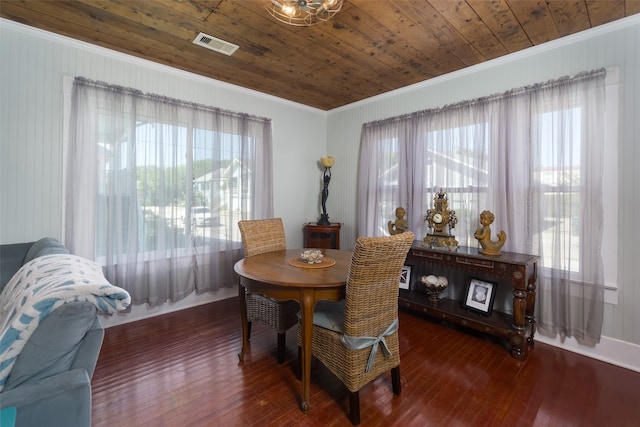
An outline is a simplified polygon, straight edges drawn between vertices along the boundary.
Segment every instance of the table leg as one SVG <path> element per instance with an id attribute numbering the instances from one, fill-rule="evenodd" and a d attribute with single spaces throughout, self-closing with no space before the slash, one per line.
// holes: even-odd
<path id="1" fill-rule="evenodd" d="M 238 353 L 239 360 L 243 361 L 248 342 L 248 324 L 247 315 L 246 296 L 246 292 L 244 287 L 239 280 L 238 287 L 240 306 L 241 317 L 242 327 L 242 347 L 240 353 Z"/>
<path id="2" fill-rule="evenodd" d="M 306 414 L 309 408 L 310 386 L 312 347 L 313 315 L 315 303 L 314 294 L 313 290 L 302 290 L 301 295 L 300 302 L 302 318 L 301 326 L 302 332 L 302 344 L 301 348 L 302 354 L 302 368 L 301 373 L 302 379 L 302 400 L 301 409 Z"/>

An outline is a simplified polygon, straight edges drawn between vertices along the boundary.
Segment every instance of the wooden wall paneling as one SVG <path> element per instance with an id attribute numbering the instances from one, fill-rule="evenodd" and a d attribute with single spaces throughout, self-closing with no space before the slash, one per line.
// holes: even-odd
<path id="1" fill-rule="evenodd" d="M 549 9 L 556 26 L 559 35 L 564 36 L 588 29 L 590 26 L 589 17 L 586 3 L 581 1 L 573 1 L 569 2 L 549 2 L 547 6 Z"/>
<path id="2" fill-rule="evenodd" d="M 509 7 L 505 0 L 490 1 L 480 0 L 466 0 L 469 4 L 509 53 L 511 53 L 533 46 L 530 40 Z"/>
<path id="3" fill-rule="evenodd" d="M 485 60 L 493 59 L 504 55 L 508 53 L 504 46 L 496 42 L 496 38 L 488 27 L 484 24 L 480 18 L 467 2 L 462 0 L 455 1 L 447 0 L 429 0 L 433 7 L 457 29 L 467 42 L 471 44 L 482 55 Z"/>
<path id="4" fill-rule="evenodd" d="M 626 4 L 632 4 L 638 0 L 613 0 L 606 2 L 599 2 L 591 0 L 586 0 L 591 26 L 601 25 L 616 19 L 620 19 L 624 17 L 626 12 Z"/>
<path id="5" fill-rule="evenodd" d="M 440 12 L 429 3 L 425 5 L 400 2 L 401 8 L 407 19 L 415 24 L 409 26 L 409 30 L 417 29 L 426 36 L 435 41 L 438 47 L 436 51 L 439 58 L 441 58 L 441 62 L 445 62 L 447 69 L 454 70 L 466 67 L 487 60 L 477 49 L 461 36 L 460 32 L 450 26 L 448 20 L 440 14 Z"/>
<path id="6" fill-rule="evenodd" d="M 349 33 L 343 32 L 344 43 L 353 43 L 358 45 L 363 52 L 368 67 L 379 69 L 378 78 L 368 81 L 363 81 L 358 83 L 375 90 L 375 95 L 388 91 L 390 84 L 401 79 L 411 83 L 416 83 L 437 74 L 445 67 L 435 53 L 436 45 L 425 33 L 416 28 L 410 28 L 401 29 L 406 18 L 399 9 L 391 9 L 387 11 L 377 11 L 380 15 L 367 13 L 368 11 L 356 10 L 348 22 Z M 387 21 L 390 25 L 384 25 L 380 19 Z M 391 3 L 386 2 L 388 7 Z"/>
<path id="7" fill-rule="evenodd" d="M 625 9 L 624 16 L 630 16 L 634 14 L 640 13 L 640 1 L 634 0 L 626 0 L 625 3 Z"/>
<path id="8" fill-rule="evenodd" d="M 0 15 L 6 18 L 176 68 L 321 109 L 328 110 L 423 81 L 589 28 L 609 22 L 640 11 L 637 0 L 552 1 L 476 0 L 399 0 L 389 1 L 347 0 L 339 13 L 330 20 L 312 27 L 294 27 L 277 21 L 266 12 L 264 0 L 131 1 L 119 0 L 31 1 L 3 0 Z M 240 49 L 230 57 L 204 49 L 190 42 L 200 31 L 238 45 Z"/>
<path id="9" fill-rule="evenodd" d="M 548 7 L 547 2 L 538 0 L 537 2 L 531 1 L 525 2 L 527 7 L 522 7 L 525 3 L 517 1 L 510 1 L 509 6 L 517 18 L 520 24 L 531 41 L 535 45 L 544 43 L 559 37 L 557 29 Z"/>

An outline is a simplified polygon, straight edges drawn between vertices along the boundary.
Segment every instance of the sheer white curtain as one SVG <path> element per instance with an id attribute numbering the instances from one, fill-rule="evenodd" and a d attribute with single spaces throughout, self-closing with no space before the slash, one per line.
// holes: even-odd
<path id="1" fill-rule="evenodd" d="M 273 215 L 272 194 L 272 145 L 270 120 L 142 93 L 132 89 L 76 78 L 73 83 L 65 182 L 65 241 L 73 252 L 101 262 L 111 283 L 129 290 L 134 302 L 155 305 L 178 300 L 193 292 L 203 292 L 234 284 L 233 265 L 241 256 L 241 243 L 237 225 L 239 219 L 268 217 Z"/>
<path id="2" fill-rule="evenodd" d="M 425 235 L 424 215 L 431 206 L 434 194 L 442 187 L 448 194 L 450 207 L 455 208 L 459 223 L 453 233 L 462 246 L 478 246 L 473 234 L 478 225 L 480 211 L 487 209 L 495 214 L 494 233 L 504 229 L 508 237 L 504 250 L 536 254 L 541 257 L 538 279 L 537 321 L 540 330 L 553 335 L 573 337 L 584 343 L 593 345 L 599 341 L 602 327 L 604 291 L 603 265 L 601 246 L 603 234 L 603 187 L 605 70 L 596 70 L 471 101 L 365 124 L 362 129 L 358 188 L 358 234 L 363 235 L 380 235 L 385 233 L 387 220 L 392 220 L 395 206 L 406 207 L 410 229 L 418 235 Z"/>

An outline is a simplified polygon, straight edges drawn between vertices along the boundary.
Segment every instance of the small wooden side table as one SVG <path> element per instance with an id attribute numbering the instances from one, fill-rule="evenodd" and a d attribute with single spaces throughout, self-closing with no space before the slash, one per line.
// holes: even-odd
<path id="1" fill-rule="evenodd" d="M 340 249 L 340 235 L 341 223 L 332 223 L 329 225 L 318 225 L 314 223 L 306 223 L 303 230 L 304 234 L 304 247 L 307 248 L 330 249 Z"/>

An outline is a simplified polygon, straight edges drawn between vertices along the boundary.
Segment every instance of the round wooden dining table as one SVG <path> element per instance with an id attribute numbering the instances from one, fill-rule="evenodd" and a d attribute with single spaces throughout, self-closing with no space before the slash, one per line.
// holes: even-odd
<path id="1" fill-rule="evenodd" d="M 315 304 L 321 300 L 337 301 L 344 297 L 348 270 L 352 255 L 351 251 L 328 249 L 321 249 L 324 256 L 322 264 L 306 264 L 301 258 L 302 249 L 290 249 L 265 253 L 244 258 L 235 264 L 234 269 L 239 276 L 239 291 L 243 337 L 242 348 L 238 356 L 243 361 L 248 341 L 248 326 L 245 295 L 245 291 L 259 293 L 277 300 L 294 300 L 300 302 L 301 316 L 302 397 L 301 410 L 306 413 L 309 407 L 313 315 Z"/>

